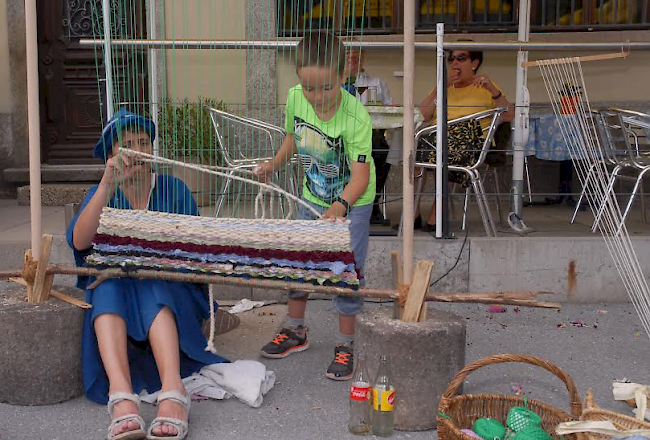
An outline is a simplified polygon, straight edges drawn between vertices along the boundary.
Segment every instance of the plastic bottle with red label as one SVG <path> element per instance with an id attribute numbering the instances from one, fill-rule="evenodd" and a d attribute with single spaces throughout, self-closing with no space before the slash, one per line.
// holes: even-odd
<path id="1" fill-rule="evenodd" d="M 372 395 L 369 375 L 365 367 L 365 363 L 361 359 L 357 359 L 356 371 L 350 389 L 350 398 L 349 419 L 348 428 L 350 432 L 356 435 L 366 435 L 370 433 L 371 427 L 371 411 Z"/>
<path id="2" fill-rule="evenodd" d="M 372 434 L 379 437 L 390 437 L 394 432 L 394 418 L 395 388 L 389 374 L 388 358 L 385 354 L 380 357 L 380 364 L 376 379 L 373 385 L 372 391 L 373 395 L 372 428 Z"/>

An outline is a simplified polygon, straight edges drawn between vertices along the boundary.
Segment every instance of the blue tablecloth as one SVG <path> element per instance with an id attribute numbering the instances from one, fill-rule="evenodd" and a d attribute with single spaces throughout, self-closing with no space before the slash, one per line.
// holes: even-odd
<path id="1" fill-rule="evenodd" d="M 533 114 L 529 116 L 529 136 L 528 141 L 525 147 L 525 153 L 527 156 L 534 155 L 537 159 L 555 161 L 572 160 L 571 154 L 563 136 L 558 120 L 555 114 Z M 559 116 L 571 118 L 572 116 L 569 115 L 565 116 Z"/>

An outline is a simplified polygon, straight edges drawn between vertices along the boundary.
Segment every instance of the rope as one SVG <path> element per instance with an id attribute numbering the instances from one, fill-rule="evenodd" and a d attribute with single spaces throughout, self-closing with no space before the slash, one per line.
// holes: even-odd
<path id="1" fill-rule="evenodd" d="M 255 209 L 254 214 L 257 219 L 266 219 L 266 213 L 265 208 L 268 199 L 269 209 L 269 218 L 274 218 L 274 214 L 273 210 L 274 204 L 271 196 L 271 192 L 264 188 L 260 188 L 258 193 L 255 199 Z M 284 219 L 288 220 L 292 218 L 294 212 L 292 203 L 288 203 L 288 212 Z"/>
<path id="2" fill-rule="evenodd" d="M 397 286 L 398 298 L 398 303 L 399 307 L 403 307 L 405 306 L 409 291 L 410 285 L 406 284 L 401 284 Z"/>
<path id="3" fill-rule="evenodd" d="M 179 166 L 194 170 L 201 171 L 223 177 L 230 178 L 246 183 L 256 185 L 269 191 L 278 193 L 300 204 L 311 211 L 319 219 L 323 216 L 315 208 L 300 198 L 281 188 L 277 185 L 246 178 L 232 174 L 235 171 L 253 175 L 253 171 L 242 169 L 233 169 L 225 167 L 215 166 L 205 166 L 187 163 L 152 155 L 146 153 L 128 149 L 120 148 L 120 154 L 124 153 L 129 155 L 142 157 L 147 162 L 164 164 L 174 166 Z M 219 170 L 229 171 L 227 173 Z"/>
<path id="4" fill-rule="evenodd" d="M 217 351 L 214 345 L 215 329 L 215 315 L 214 300 L 214 296 L 213 289 L 209 287 L 209 291 L 210 323 L 210 332 L 205 351 L 208 351 L 214 354 L 217 354 Z"/>
<path id="5" fill-rule="evenodd" d="M 34 261 L 31 256 L 26 256 L 24 264 L 21 272 L 21 276 L 29 285 L 33 285 L 36 277 L 36 273 L 38 264 L 38 262 Z"/>

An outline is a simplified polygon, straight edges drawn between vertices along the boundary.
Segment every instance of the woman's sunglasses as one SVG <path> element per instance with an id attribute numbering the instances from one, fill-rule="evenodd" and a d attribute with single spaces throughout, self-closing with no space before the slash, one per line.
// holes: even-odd
<path id="1" fill-rule="evenodd" d="M 456 55 L 450 54 L 447 60 L 450 64 L 454 62 L 454 60 L 456 60 L 461 63 L 469 59 L 469 55 L 465 54 L 460 54 Z"/>

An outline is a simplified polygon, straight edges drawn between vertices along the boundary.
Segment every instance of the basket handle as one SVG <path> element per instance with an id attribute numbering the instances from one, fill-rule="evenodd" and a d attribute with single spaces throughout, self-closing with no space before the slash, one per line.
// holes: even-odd
<path id="1" fill-rule="evenodd" d="M 439 405 L 440 411 L 444 413 L 449 405 L 449 401 L 455 394 L 470 373 L 483 367 L 493 364 L 497 364 L 513 362 L 519 362 L 534 365 L 543 368 L 556 376 L 565 384 L 570 396 L 571 404 L 571 414 L 575 417 L 579 417 L 582 413 L 582 405 L 576 385 L 569 375 L 555 365 L 549 362 L 534 356 L 519 354 L 500 354 L 483 358 L 467 365 L 460 371 L 456 375 L 452 380 L 443 394 Z"/>

